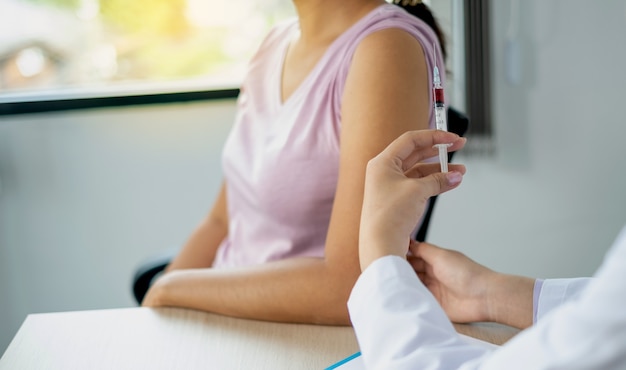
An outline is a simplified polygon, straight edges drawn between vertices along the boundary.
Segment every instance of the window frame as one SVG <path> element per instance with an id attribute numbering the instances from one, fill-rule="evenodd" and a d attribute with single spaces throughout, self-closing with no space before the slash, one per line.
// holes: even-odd
<path id="1" fill-rule="evenodd" d="M 0 94 L 0 117 L 14 115 L 115 107 L 228 99 L 236 99 L 240 93 L 239 85 L 234 81 L 228 81 L 227 85 L 213 85 L 202 79 L 187 81 L 157 82 L 140 82 L 81 88 L 64 88 Z M 455 34 L 455 37 L 465 36 L 457 45 L 462 45 L 462 50 L 454 50 L 462 56 L 463 61 L 455 65 L 459 69 L 464 80 L 474 75 L 474 79 L 466 80 L 461 84 L 464 88 L 459 91 L 460 105 L 472 121 L 468 135 L 490 138 L 492 134 L 491 117 L 489 113 L 490 91 L 490 72 L 487 64 L 490 51 L 488 22 L 490 18 L 487 0 L 479 0 L 474 4 L 468 0 L 458 0 L 453 4 L 461 11 L 456 22 L 462 21 L 463 34 Z"/>
<path id="2" fill-rule="evenodd" d="M 132 87 L 113 87 L 86 89 L 79 89 L 67 91 L 59 90 L 51 90 L 45 93 L 40 91 L 25 93 L 8 94 L 0 97 L 0 116 L 5 116 L 89 109 L 171 103 L 189 102 L 207 100 L 237 99 L 240 89 L 236 87 L 198 87 L 180 86 L 180 84 L 161 84 L 157 87 L 151 86 L 149 82 Z"/>

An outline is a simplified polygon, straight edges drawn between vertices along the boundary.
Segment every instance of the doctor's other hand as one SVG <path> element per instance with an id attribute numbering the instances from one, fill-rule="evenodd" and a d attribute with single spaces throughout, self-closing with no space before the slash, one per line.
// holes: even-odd
<path id="1" fill-rule="evenodd" d="M 383 151 L 368 162 L 366 173 L 365 186 L 359 236 L 359 254 L 361 270 L 365 270 L 374 260 L 387 255 L 407 256 L 411 233 L 421 218 L 429 198 L 457 187 L 461 182 L 465 169 L 464 165 L 450 164 L 448 173 L 441 173 L 439 162 L 422 162 L 426 159 L 436 157 L 438 153 L 435 144 L 449 144 L 448 151 L 455 151 L 461 149 L 467 140 L 451 132 L 433 130 L 408 131 L 395 140 Z"/>
<path id="2" fill-rule="evenodd" d="M 472 260 L 464 254 L 457 251 L 441 248 L 428 243 L 411 242 L 408 260 L 413 267 L 420 279 L 441 305 L 451 321 L 459 323 L 480 322 L 495 322 L 523 329 L 532 325 L 533 316 L 533 292 L 535 280 L 527 277 L 498 273 Z"/>

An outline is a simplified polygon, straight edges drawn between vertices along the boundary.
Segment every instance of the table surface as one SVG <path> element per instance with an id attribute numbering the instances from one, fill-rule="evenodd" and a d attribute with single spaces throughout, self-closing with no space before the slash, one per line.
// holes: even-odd
<path id="1" fill-rule="evenodd" d="M 199 311 L 174 308 L 132 308 L 36 314 L 28 316 L 0 360 L 0 370 L 17 369 L 187 369 L 323 369 L 359 350 L 353 328 L 347 327 L 278 323 L 233 318 Z M 518 332 L 514 329 L 493 324 L 455 325 L 459 332 L 500 345 Z"/>

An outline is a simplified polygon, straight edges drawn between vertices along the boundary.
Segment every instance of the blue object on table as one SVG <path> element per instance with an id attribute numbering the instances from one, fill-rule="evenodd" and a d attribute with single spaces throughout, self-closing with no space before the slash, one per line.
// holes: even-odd
<path id="1" fill-rule="evenodd" d="M 326 370 L 331 370 L 336 369 L 346 363 L 360 356 L 361 356 L 361 352 L 356 352 L 356 353 L 336 363 L 325 369 Z"/>

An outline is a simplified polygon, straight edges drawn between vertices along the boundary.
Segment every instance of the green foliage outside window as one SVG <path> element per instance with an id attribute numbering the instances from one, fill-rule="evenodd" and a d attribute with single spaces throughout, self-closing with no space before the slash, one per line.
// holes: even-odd
<path id="1" fill-rule="evenodd" d="M 231 0 L 224 2 L 209 0 L 9 0 L 27 10 L 50 15 L 50 32 L 40 32 L 39 39 L 17 40 L 15 45 L 22 45 L 26 49 L 4 51 L 15 55 L 0 55 L 5 60 L 14 60 L 17 67 L 30 64 L 29 73 L 22 76 L 8 62 L 0 72 L 0 83 L 3 90 L 92 85 L 126 82 L 202 79 L 208 81 L 213 78 L 231 80 L 241 79 L 245 64 L 271 26 L 277 21 L 292 15 L 291 3 L 283 0 Z M 67 45 L 59 45 L 59 32 L 67 32 Z M 53 18 L 57 20 L 62 24 L 54 24 Z M 44 65 L 38 55 L 43 55 Z"/>

